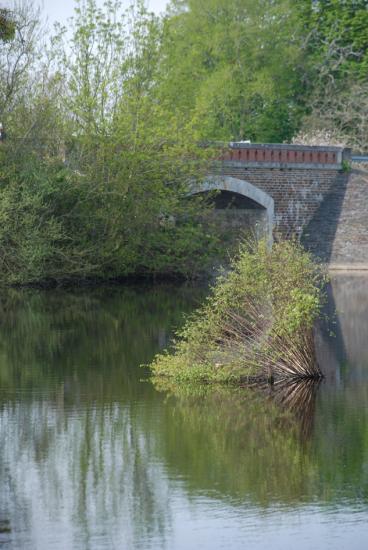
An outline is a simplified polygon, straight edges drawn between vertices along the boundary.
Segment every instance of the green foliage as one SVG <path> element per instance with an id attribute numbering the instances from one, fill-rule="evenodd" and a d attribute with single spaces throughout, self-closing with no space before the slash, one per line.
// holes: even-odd
<path id="1" fill-rule="evenodd" d="M 168 274 L 193 277 L 207 267 L 216 244 L 216 235 L 207 227 L 203 227 L 198 212 L 206 208 L 200 198 L 188 205 L 181 195 L 184 191 L 181 183 L 186 177 L 187 163 L 181 170 L 178 158 L 171 162 L 167 150 L 163 154 L 153 150 L 150 159 L 142 158 L 139 163 L 136 154 L 132 163 L 129 151 L 119 157 L 114 170 L 110 166 L 108 183 L 103 178 L 103 166 L 95 165 L 84 174 L 67 167 L 57 159 L 40 158 L 25 148 L 21 152 L 22 164 L 19 160 L 19 151 L 11 152 L 15 145 L 9 142 L 1 149 L 2 159 L 0 177 L 0 282 L 10 284 L 19 284 L 49 280 L 56 281 L 91 278 L 112 278 L 127 275 L 153 275 Z M 101 157 L 106 148 L 100 143 L 95 151 L 96 159 Z"/>
<path id="2" fill-rule="evenodd" d="M 265 242 L 253 246 L 243 245 L 238 259 L 234 262 L 232 271 L 224 278 L 219 279 L 205 305 L 192 316 L 180 332 L 172 354 L 158 355 L 151 367 L 154 375 L 162 375 L 172 377 L 179 381 L 188 380 L 215 381 L 238 381 L 248 377 L 269 376 L 269 369 L 276 374 L 298 376 L 318 374 L 314 361 L 311 333 L 315 321 L 319 313 L 322 299 L 321 275 L 309 256 L 297 244 L 290 242 L 276 243 L 270 251 Z"/>
<path id="3" fill-rule="evenodd" d="M 0 41 L 6 42 L 10 40 L 14 37 L 15 31 L 15 23 L 12 18 L 9 10 L 1 8 L 0 11 Z"/>
<path id="4" fill-rule="evenodd" d="M 344 77 L 348 73 L 365 78 L 367 73 L 368 65 L 368 4 L 367 0 L 317 0 L 312 3 L 307 0 L 306 4 L 307 26 L 312 35 L 311 46 L 315 60 L 322 57 L 333 55 L 337 56 L 345 51 L 345 55 L 335 69 L 335 76 Z"/>
<path id="5" fill-rule="evenodd" d="M 358 151 L 365 151 L 368 145 L 367 138 L 367 117 L 368 107 L 367 103 L 368 33 L 368 0 L 318 0 L 312 3 L 308 0 L 301 0 L 300 5 L 301 16 L 304 20 L 305 48 L 306 57 L 304 102 L 305 106 L 305 115 L 302 121 L 301 133 L 310 137 L 310 141 L 316 143 L 313 136 L 328 135 L 327 142 L 338 145 L 347 145 Z"/>
<path id="6" fill-rule="evenodd" d="M 301 54 L 299 21 L 292 2 L 285 0 L 270 3 L 263 0 L 211 0 L 204 2 L 197 0 L 189 0 L 184 2 L 172 1 L 169 16 L 165 19 L 161 50 L 160 81 L 157 88 L 160 99 L 166 101 L 171 112 L 179 112 L 196 122 L 199 138 L 212 140 L 247 139 L 263 142 L 282 142 L 293 134 L 298 123 L 299 107 L 295 95 L 300 86 L 298 66 Z"/>
<path id="7" fill-rule="evenodd" d="M 343 160 L 342 163 L 342 170 L 345 172 L 349 172 L 353 169 L 352 168 L 351 162 L 347 161 L 348 160 Z"/>
<path id="8" fill-rule="evenodd" d="M 94 0 L 77 3 L 71 42 L 65 42 L 65 30 L 60 29 L 53 40 L 50 62 L 56 72 L 40 87 L 35 87 L 31 104 L 19 100 L 7 143 L 1 148 L 0 197 L 0 217 L 2 221 L 0 232 L 0 281 L 4 283 L 27 283 L 48 280 L 57 281 L 116 277 L 130 275 L 174 275 L 194 277 L 210 267 L 213 254 L 218 252 L 218 239 L 215 228 L 201 222 L 208 207 L 202 197 L 187 201 L 188 187 L 203 176 L 211 151 L 197 148 L 189 125 L 171 115 L 147 93 L 155 64 L 157 21 L 139 5 L 136 11 L 120 12 L 120 2 L 111 2 L 98 10 Z"/>
<path id="9" fill-rule="evenodd" d="M 74 17 L 67 30 L 59 26 L 46 48 L 43 37 L 40 12 L 30 1 L 18 4 L 14 12 L 15 30 L 13 40 L 2 43 L 0 53 L 0 113 L 9 141 L 1 150 L 0 185 L 1 247 L 0 282 L 12 283 L 143 274 L 177 274 L 187 277 L 205 271 L 221 251 L 219 229 L 204 215 L 209 207 L 203 199 L 185 200 L 190 186 L 205 175 L 213 151 L 197 148 L 198 141 L 244 139 L 281 142 L 290 138 L 299 127 L 301 115 L 314 108 L 307 102 L 316 87 L 326 95 L 324 84 L 336 70 L 328 62 L 328 43 L 338 44 L 337 52 L 353 44 L 347 66 L 364 66 L 365 46 L 363 28 L 358 25 L 363 2 L 342 3 L 343 20 L 351 18 L 351 29 L 337 21 L 338 9 L 336 1 L 323 4 L 286 0 L 207 0 L 173 0 L 163 19 L 148 12 L 140 0 L 124 12 L 118 0 L 108 1 L 100 8 L 95 0 L 77 1 Z M 356 107 L 351 118 L 339 125 L 346 134 L 359 127 L 360 134 L 366 136 L 365 109 L 360 125 Z M 313 64 L 329 67 L 318 80 Z M 319 13 L 318 30 L 310 33 Z M 345 112 L 345 94 L 339 117 Z"/>

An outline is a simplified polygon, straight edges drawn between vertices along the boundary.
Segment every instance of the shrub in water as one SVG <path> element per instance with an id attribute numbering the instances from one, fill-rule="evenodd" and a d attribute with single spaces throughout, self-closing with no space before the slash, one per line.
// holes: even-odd
<path id="1" fill-rule="evenodd" d="M 264 241 L 255 244 L 243 243 L 238 257 L 233 263 L 231 272 L 218 280 L 205 304 L 188 319 L 183 329 L 178 333 L 172 353 L 166 352 L 156 357 L 151 367 L 153 374 L 174 377 L 178 380 L 189 380 L 231 382 L 280 377 L 319 377 L 321 374 L 315 358 L 313 338 L 313 325 L 320 312 L 323 293 L 322 286 L 323 278 L 319 269 L 308 254 L 297 244 L 290 241 L 277 243 L 270 250 Z"/>

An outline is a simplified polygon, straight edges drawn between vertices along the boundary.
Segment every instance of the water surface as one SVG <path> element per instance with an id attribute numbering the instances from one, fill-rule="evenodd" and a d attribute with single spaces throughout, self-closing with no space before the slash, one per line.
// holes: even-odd
<path id="1" fill-rule="evenodd" d="M 0 297 L 0 547 L 8 549 L 169 549 L 326 549 L 366 549 L 368 542 L 368 276 L 339 276 L 331 282 L 329 308 L 338 310 L 330 337 L 330 328 L 320 327 L 317 336 L 318 356 L 327 377 L 320 386 L 295 386 L 253 391 L 204 388 L 189 396 L 185 390 L 178 392 L 164 382 L 154 387 L 148 380 L 148 370 L 138 367 L 167 345 L 174 330 L 203 297 L 205 290 L 170 286 L 69 291 L 10 291 Z"/>

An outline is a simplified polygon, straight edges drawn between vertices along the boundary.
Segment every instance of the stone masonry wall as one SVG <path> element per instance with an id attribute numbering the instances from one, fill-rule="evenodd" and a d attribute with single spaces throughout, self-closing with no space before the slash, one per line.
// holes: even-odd
<path id="1" fill-rule="evenodd" d="M 244 163 L 237 163 L 224 161 L 216 166 L 215 173 L 247 181 L 267 193 L 275 200 L 275 232 L 287 237 L 294 235 L 300 236 L 320 209 L 324 200 L 332 194 L 344 194 L 348 177 L 347 174 L 338 169 L 322 168 L 313 169 L 309 168 L 287 168 L 249 167 Z M 331 225 L 335 226 L 335 222 L 331 219 Z"/>
<path id="2" fill-rule="evenodd" d="M 333 147 L 310 147 L 281 144 L 252 144 L 240 142 L 226 145 L 214 161 L 211 173 L 215 176 L 223 176 L 245 181 L 267 194 L 274 202 L 274 234 L 286 237 L 296 235 L 305 247 L 321 260 L 332 268 L 341 269 L 368 269 L 368 165 L 360 165 L 350 172 L 344 171 L 345 163 L 351 160 L 351 150 Z"/>
<path id="3" fill-rule="evenodd" d="M 335 269 L 368 269 L 368 166 L 361 165 L 349 173 L 345 181 L 340 185 L 333 186 L 321 205 L 304 230 L 302 242 L 311 252 Z"/>

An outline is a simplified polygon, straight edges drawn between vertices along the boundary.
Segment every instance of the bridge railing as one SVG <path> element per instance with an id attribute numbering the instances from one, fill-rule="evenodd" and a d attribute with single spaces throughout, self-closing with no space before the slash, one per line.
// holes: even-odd
<path id="1" fill-rule="evenodd" d="M 222 151 L 218 158 L 221 162 L 246 164 L 250 166 L 279 167 L 302 168 L 308 169 L 313 168 L 342 169 L 344 161 L 351 161 L 351 149 L 341 147 L 325 146 L 312 146 L 281 144 L 255 144 L 240 142 L 232 142 L 222 147 Z"/>

